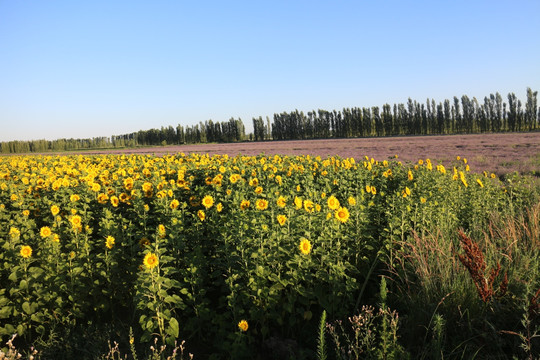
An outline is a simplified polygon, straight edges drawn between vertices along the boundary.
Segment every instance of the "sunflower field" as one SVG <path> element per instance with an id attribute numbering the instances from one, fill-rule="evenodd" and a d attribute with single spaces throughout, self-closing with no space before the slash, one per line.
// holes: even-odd
<path id="1" fill-rule="evenodd" d="M 363 312 L 366 305 L 397 309 L 401 317 L 394 336 L 402 354 L 429 359 L 435 351 L 449 358 L 487 351 L 489 341 L 503 342 L 496 350 L 510 354 L 535 353 L 520 336 L 537 326 L 534 292 L 540 287 L 538 224 L 534 225 L 538 210 L 539 188 L 516 176 L 501 180 L 493 174 L 471 172 L 465 159 L 458 158 L 446 167 L 423 158 L 414 164 L 402 164 L 396 159 L 383 160 L 300 156 L 242 156 L 179 154 L 160 157 L 145 155 L 0 156 L 0 338 L 3 344 L 15 333 L 20 345 L 41 347 L 50 358 L 97 358 L 89 349 L 107 350 L 107 339 L 117 340 L 126 348 L 153 343 L 154 338 L 171 347 L 183 338 L 198 358 L 256 358 L 255 354 L 276 352 L 287 343 L 294 358 L 314 358 L 320 314 L 325 310 L 333 336 L 328 335 L 329 358 L 350 358 L 332 323 Z M 502 239 L 509 222 L 527 228 L 517 242 L 506 243 Z M 384 321 L 377 329 L 383 341 L 389 328 Z M 365 344 L 364 355 L 377 347 L 377 341 Z M 475 281 L 482 274 L 490 287 Z M 464 259 L 476 250 L 476 257 L 467 263 Z M 356 342 L 343 330 L 351 348 Z M 380 287 L 383 277 L 388 289 Z"/>

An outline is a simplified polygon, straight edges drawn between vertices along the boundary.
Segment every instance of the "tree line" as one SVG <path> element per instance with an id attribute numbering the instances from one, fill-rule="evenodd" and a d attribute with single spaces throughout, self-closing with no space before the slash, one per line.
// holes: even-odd
<path id="1" fill-rule="evenodd" d="M 341 110 L 313 110 L 306 113 L 297 110 L 274 114 L 272 122 L 267 116 L 266 121 L 260 116 L 252 119 L 254 131 L 246 136 L 244 124 L 241 119 L 232 118 L 224 122 L 214 122 L 210 120 L 191 126 L 178 125 L 139 131 L 127 134 L 87 139 L 73 139 L 18 141 L 0 142 L 0 153 L 16 153 L 60 151 L 100 148 L 118 148 L 156 145 L 189 144 L 215 142 L 237 142 L 242 141 L 285 140 L 392 136 L 405 135 L 462 134 L 474 133 L 535 131 L 540 129 L 540 108 L 537 102 L 537 92 L 527 88 L 526 101 L 524 105 L 513 93 L 508 93 L 506 103 L 499 93 L 491 94 L 480 101 L 474 97 L 470 98 L 466 95 L 437 103 L 434 99 L 427 99 L 425 103 L 410 99 L 406 102 L 391 105 L 387 103 L 382 106 L 345 108 Z"/>

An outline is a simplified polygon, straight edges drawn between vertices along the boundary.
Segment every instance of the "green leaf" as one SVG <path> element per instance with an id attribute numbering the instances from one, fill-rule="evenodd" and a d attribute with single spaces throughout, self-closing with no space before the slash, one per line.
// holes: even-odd
<path id="1" fill-rule="evenodd" d="M 28 287 L 28 283 L 27 281 L 23 279 L 23 281 L 22 279 L 19 285 L 19 289 L 22 290 L 26 290 Z"/>
<path id="2" fill-rule="evenodd" d="M 32 309 L 29 303 L 28 302 L 24 302 L 22 305 L 22 308 L 24 312 L 30 315 L 33 313 Z"/>
<path id="3" fill-rule="evenodd" d="M 171 317 L 171 318 L 169 321 L 169 326 L 167 330 L 167 333 L 175 338 L 178 337 L 179 331 L 179 325 L 177 320 L 173 317 Z"/>

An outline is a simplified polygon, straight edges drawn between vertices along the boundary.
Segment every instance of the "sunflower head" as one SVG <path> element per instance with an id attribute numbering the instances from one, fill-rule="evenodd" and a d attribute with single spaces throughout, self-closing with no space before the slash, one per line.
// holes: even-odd
<path id="1" fill-rule="evenodd" d="M 299 248 L 302 254 L 306 255 L 310 253 L 311 251 L 311 246 L 312 248 L 310 241 L 304 238 L 302 238 L 299 245 Z"/>

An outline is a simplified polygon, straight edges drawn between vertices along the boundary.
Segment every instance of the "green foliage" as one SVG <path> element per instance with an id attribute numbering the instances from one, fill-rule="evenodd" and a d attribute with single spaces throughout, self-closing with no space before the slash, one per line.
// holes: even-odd
<path id="1" fill-rule="evenodd" d="M 323 313 L 333 320 L 358 314 L 345 332 L 338 323 L 332 335 L 337 347 L 373 357 L 392 358 L 409 354 L 474 354 L 486 341 L 499 340 L 496 332 L 515 321 L 516 305 L 510 294 L 486 305 L 479 301 L 475 285 L 457 258 L 456 230 L 461 228 L 473 238 L 486 243 L 482 248 L 489 270 L 499 263 L 510 279 L 507 290 L 519 299 L 525 291 L 519 281 L 538 283 L 538 276 L 529 270 L 537 265 L 538 230 L 533 225 L 540 216 L 534 205 L 540 196 L 538 189 L 516 177 L 502 180 L 469 172 L 465 159 L 456 159 L 451 171 L 426 159 L 412 165 L 366 158 L 357 163 L 354 159 L 274 156 L 238 157 L 178 154 L 161 157 L 129 156 L 1 157 L 0 166 L 0 282 L 7 285 L 0 290 L 0 338 L 6 339 L 17 333 L 21 345 L 37 344 L 50 358 L 68 358 L 85 353 L 88 359 L 107 351 L 107 339 L 120 339 L 122 347 L 140 355 L 156 337 L 161 345 L 173 346 L 178 338 L 186 338 L 208 357 L 248 357 L 258 351 L 285 349 L 282 353 L 298 358 L 315 356 L 314 333 L 324 334 L 313 314 Z M 494 350 L 510 353 L 519 346 L 517 337 Z M 503 226 L 507 218 L 516 219 L 513 226 Z M 455 328 L 444 327 L 441 320 L 457 324 Z M 131 327 L 130 344 L 120 334 L 126 334 Z M 528 224 L 530 230 L 519 232 L 522 223 Z M 464 333 L 472 339 L 462 346 Z"/>

